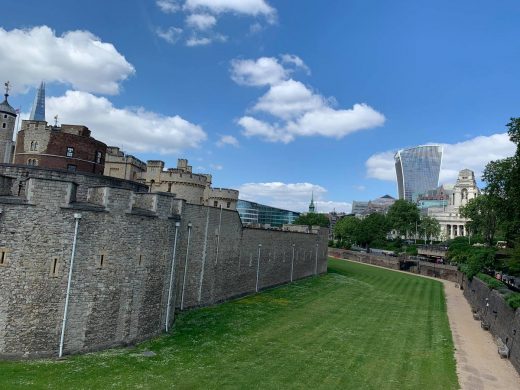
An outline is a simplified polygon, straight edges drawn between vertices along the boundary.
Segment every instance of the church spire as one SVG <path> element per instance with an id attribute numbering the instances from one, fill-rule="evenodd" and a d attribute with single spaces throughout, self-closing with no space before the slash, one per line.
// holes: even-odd
<path id="1" fill-rule="evenodd" d="M 41 81 L 41 84 L 37 91 L 29 119 L 37 121 L 45 121 L 45 83 Z"/>
<path id="2" fill-rule="evenodd" d="M 314 213 L 315 211 L 315 206 L 313 198 L 313 193 L 312 191 L 311 200 L 311 201 L 309 205 L 309 213 Z"/>

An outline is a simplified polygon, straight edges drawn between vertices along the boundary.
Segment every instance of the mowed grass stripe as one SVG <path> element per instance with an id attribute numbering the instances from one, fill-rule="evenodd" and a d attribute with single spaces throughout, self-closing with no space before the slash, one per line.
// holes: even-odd
<path id="1" fill-rule="evenodd" d="M 451 339 L 442 286 L 440 282 L 345 261 L 330 260 L 328 274 L 265 291 L 259 294 L 213 307 L 194 310 L 178 315 L 173 333 L 142 344 L 133 349 L 117 349 L 105 352 L 72 357 L 64 361 L 0 362 L 0 388 L 117 388 L 262 388 L 423 389 L 453 389 L 458 387 Z M 154 357 L 143 357 L 138 354 L 144 350 L 153 350 L 158 354 Z"/>

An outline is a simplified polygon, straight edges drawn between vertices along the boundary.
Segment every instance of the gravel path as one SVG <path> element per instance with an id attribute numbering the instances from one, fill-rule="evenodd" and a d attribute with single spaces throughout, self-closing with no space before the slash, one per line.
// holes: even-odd
<path id="1" fill-rule="evenodd" d="M 497 352 L 497 346 L 490 333 L 481 329 L 480 322 L 473 319 L 471 308 L 460 289 L 452 282 L 420 275 L 415 275 L 440 281 L 444 284 L 447 303 L 448 316 L 454 342 L 457 373 L 462 390 L 500 389 L 513 390 L 520 390 L 520 376 L 512 365 L 509 360 L 500 358 Z M 404 273 L 414 275 L 408 272 L 388 269 L 388 268 L 367 264 L 367 265 Z M 349 260 L 336 258 L 340 260 Z"/>

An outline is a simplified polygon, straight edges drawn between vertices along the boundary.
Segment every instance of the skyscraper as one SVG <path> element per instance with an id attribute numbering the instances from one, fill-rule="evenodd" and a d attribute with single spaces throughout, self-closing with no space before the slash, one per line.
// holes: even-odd
<path id="1" fill-rule="evenodd" d="M 45 121 L 45 84 L 43 81 L 37 91 L 31 112 L 29 120 L 40 121 Z"/>
<path id="2" fill-rule="evenodd" d="M 424 145 L 398 151 L 395 156 L 395 165 L 397 178 L 399 199 L 404 199 L 410 201 L 415 201 L 419 195 L 425 193 L 438 187 L 439 177 L 443 151 L 442 146 L 438 145 Z"/>

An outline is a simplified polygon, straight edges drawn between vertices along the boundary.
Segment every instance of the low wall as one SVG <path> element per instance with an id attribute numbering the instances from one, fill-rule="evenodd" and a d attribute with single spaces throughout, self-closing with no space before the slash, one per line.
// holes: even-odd
<path id="1" fill-rule="evenodd" d="M 398 270 L 400 269 L 400 262 L 398 258 L 389 256 L 346 250 L 341 249 L 329 248 L 329 256 L 347 259 L 367 264 L 375 265 L 387 268 Z"/>
<path id="2" fill-rule="evenodd" d="M 510 307 L 500 293 L 495 290 L 490 289 L 484 282 L 475 277 L 470 282 L 465 278 L 462 285 L 464 289 L 464 295 L 472 307 L 480 313 L 482 320 L 490 326 L 489 331 L 495 337 L 500 337 L 505 344 L 509 347 L 510 353 L 509 360 L 520 374 L 520 310 L 515 310 Z"/>
<path id="3" fill-rule="evenodd" d="M 367 264 L 371 264 L 391 269 L 408 271 L 412 273 L 438 278 L 454 282 L 459 282 L 460 274 L 457 267 L 453 266 L 413 260 L 409 260 L 405 257 L 398 257 L 386 256 L 382 254 L 367 253 L 340 249 L 333 248 L 329 248 L 329 255 L 334 257 L 343 258 Z"/>

